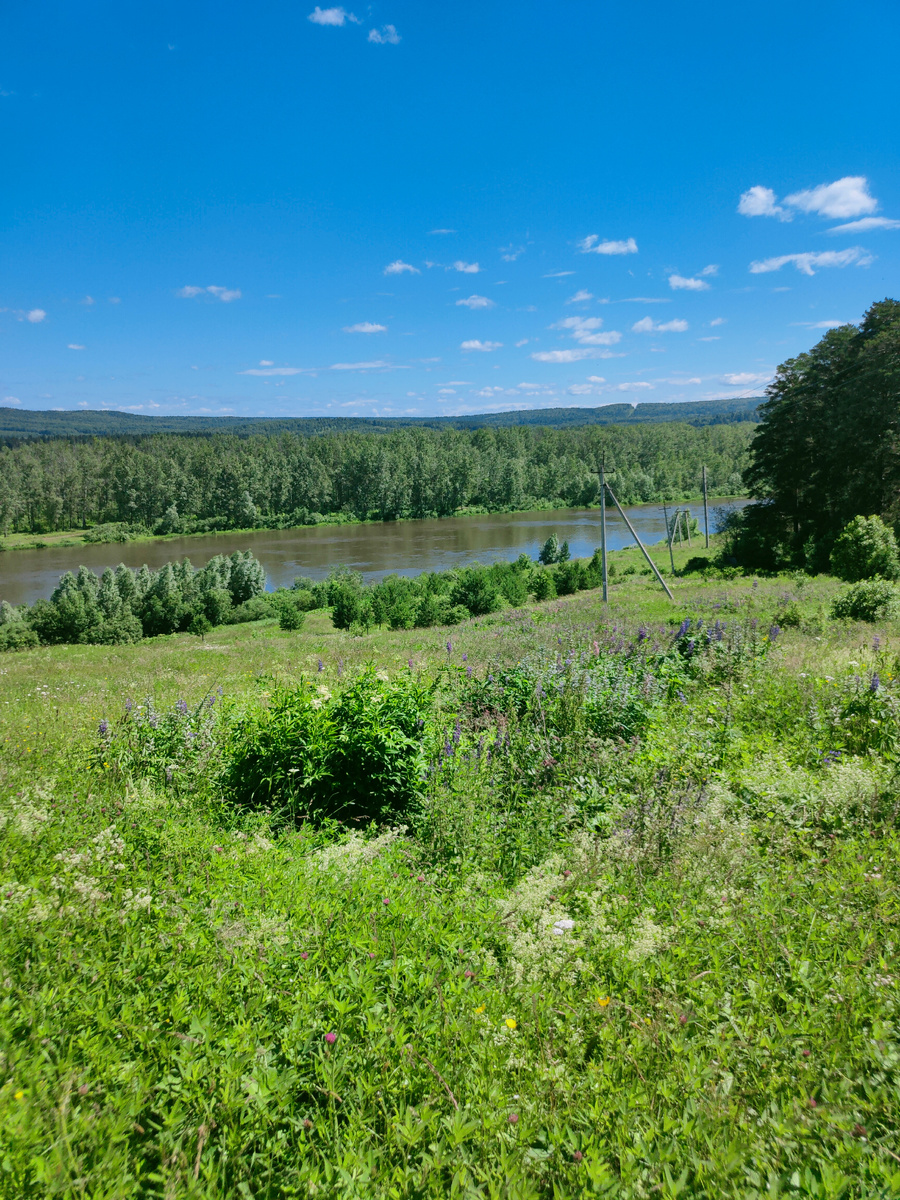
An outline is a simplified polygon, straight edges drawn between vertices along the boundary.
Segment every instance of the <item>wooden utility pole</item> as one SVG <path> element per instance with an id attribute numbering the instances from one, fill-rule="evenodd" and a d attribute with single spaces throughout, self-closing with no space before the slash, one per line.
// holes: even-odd
<path id="1" fill-rule="evenodd" d="M 692 547 L 690 526 L 691 518 L 689 509 L 685 509 L 684 512 L 685 525 L 688 543 L 689 547 Z"/>
<path id="2" fill-rule="evenodd" d="M 612 490 L 607 483 L 606 486 L 613 501 L 651 569 L 670 599 L 674 599 L 673 595 L 642 542 L 640 540 L 635 530 Z"/>
<path id="3" fill-rule="evenodd" d="M 607 558 L 606 515 L 606 505 L 605 498 L 606 486 L 605 477 L 605 459 L 601 463 L 600 477 L 601 481 L 601 551 L 602 573 L 602 588 L 603 602 L 608 604 L 608 581 Z"/>
<path id="4" fill-rule="evenodd" d="M 666 535 L 670 556 L 670 562 L 673 577 L 675 575 L 674 558 L 672 544 L 672 529 L 669 524 L 667 512 L 667 506 L 663 502 L 664 516 L 666 527 Z"/>
<path id="5" fill-rule="evenodd" d="M 707 477 L 706 465 L 702 466 L 702 482 L 705 528 L 705 546 L 709 549 L 709 523 L 708 504 Z"/>

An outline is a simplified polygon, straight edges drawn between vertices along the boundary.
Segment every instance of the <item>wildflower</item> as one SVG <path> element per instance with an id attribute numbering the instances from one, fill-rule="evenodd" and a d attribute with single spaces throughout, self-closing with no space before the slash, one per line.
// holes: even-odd
<path id="1" fill-rule="evenodd" d="M 781 630 L 777 624 L 773 624 L 769 632 L 768 638 L 770 642 L 774 643 L 780 634 Z"/>
<path id="2" fill-rule="evenodd" d="M 452 738 L 454 745 L 458 746 L 460 741 L 461 733 L 461 726 L 459 720 L 456 720 Z"/>
<path id="3" fill-rule="evenodd" d="M 513 1125 L 517 1124 L 519 1119 L 518 1114 L 512 1113 L 508 1116 L 508 1122 Z"/>
<path id="4" fill-rule="evenodd" d="M 324 664 L 323 660 L 319 657 L 318 662 L 317 670 L 320 674 L 324 669 Z"/>
<path id="5" fill-rule="evenodd" d="M 178 712 L 182 714 L 186 714 L 188 710 L 187 702 L 182 699 L 178 699 L 176 703 L 175 707 Z"/>
<path id="6" fill-rule="evenodd" d="M 414 670 L 414 663 L 411 657 L 408 660 L 408 666 L 410 670 Z"/>
<path id="7" fill-rule="evenodd" d="M 517 1023 L 515 1019 L 511 1018 L 506 1018 L 505 1023 L 506 1027 L 511 1031 L 517 1029 Z"/>
<path id="8" fill-rule="evenodd" d="M 303 951 L 305 952 L 301 952 L 300 956 L 301 960 L 307 960 L 309 956 L 307 952 Z"/>
<path id="9" fill-rule="evenodd" d="M 131 699 L 126 699 L 125 704 L 125 709 L 126 713 L 130 713 L 132 711 L 133 703 Z"/>
<path id="10" fill-rule="evenodd" d="M 682 690 L 679 689 L 676 694 L 678 700 L 682 703 L 687 703 L 687 700 Z"/>
<path id="11" fill-rule="evenodd" d="M 596 998 L 596 1002 L 600 1008 L 605 1008 L 610 1005 L 611 1000 L 611 996 L 600 996 Z"/>
<path id="12" fill-rule="evenodd" d="M 687 1024 L 687 1017 L 684 1013 L 679 1016 L 679 1024 L 683 1026 Z"/>
<path id="13" fill-rule="evenodd" d="M 817 1102 L 815 1098 L 809 1098 L 809 1106 L 812 1108 L 817 1108 L 818 1106 Z"/>
<path id="14" fill-rule="evenodd" d="M 389 898 L 384 897 L 386 898 L 383 898 L 383 904 L 386 906 L 390 904 L 390 902 Z"/>
<path id="15" fill-rule="evenodd" d="M 877 653 L 880 647 L 880 637 L 876 635 L 873 639 L 872 647 L 873 651 Z"/>
<path id="16" fill-rule="evenodd" d="M 420 883 L 425 881 L 425 877 L 421 874 L 416 877 L 417 878 L 417 882 L 421 882 Z"/>
<path id="17" fill-rule="evenodd" d="M 467 662 L 468 655 L 465 652 L 462 656 L 462 660 L 463 662 Z"/>
<path id="18" fill-rule="evenodd" d="M 877 693 L 881 685 L 879 676 L 877 672 L 873 672 L 868 690 L 872 693 Z"/>
<path id="19" fill-rule="evenodd" d="M 336 1041 L 337 1035 L 335 1032 L 327 1032 L 325 1035 L 325 1040 L 329 1045 L 333 1045 Z"/>
<path id="20" fill-rule="evenodd" d="M 471 680 L 472 676 L 472 667 L 470 663 L 466 669 L 466 678 Z"/>
<path id="21" fill-rule="evenodd" d="M 448 656 L 452 654 L 453 647 L 451 639 L 446 642 L 446 647 Z"/>
<path id="22" fill-rule="evenodd" d="M 811 1051 L 805 1048 L 802 1052 L 802 1056 L 805 1058 L 809 1058 L 811 1054 Z"/>
<path id="23" fill-rule="evenodd" d="M 468 970 L 464 972 L 464 978 L 470 979 L 475 977 L 474 972 Z"/>
<path id="24" fill-rule="evenodd" d="M 485 1012 L 485 1005 L 481 1004 L 483 1005 L 478 1006 L 474 1011 L 476 1015 L 481 1014 Z"/>
<path id="25" fill-rule="evenodd" d="M 104 719 L 100 721 L 98 729 L 101 736 L 105 736 L 108 731 L 108 722 Z"/>
<path id="26" fill-rule="evenodd" d="M 677 638 L 681 638 L 685 636 L 689 629 L 691 623 L 690 618 L 684 618 L 675 637 Z"/>

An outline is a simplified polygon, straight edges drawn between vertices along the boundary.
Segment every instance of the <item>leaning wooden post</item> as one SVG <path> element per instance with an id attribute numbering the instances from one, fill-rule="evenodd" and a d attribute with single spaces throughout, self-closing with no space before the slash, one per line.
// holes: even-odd
<path id="1" fill-rule="evenodd" d="M 672 530 L 668 522 L 667 507 L 664 501 L 663 505 L 664 513 L 664 518 L 666 525 L 666 535 L 670 556 L 670 562 L 673 577 L 675 575 L 674 558 L 672 544 Z"/>
<path id="2" fill-rule="evenodd" d="M 613 501 L 651 569 L 656 576 L 661 585 L 670 599 L 675 600 L 669 588 L 643 544 L 640 540 L 630 521 L 618 501 L 608 483 L 606 486 Z"/>
<path id="3" fill-rule="evenodd" d="M 601 480 L 601 551 L 602 573 L 602 588 L 603 602 L 608 604 L 608 581 L 607 558 L 606 515 L 605 492 L 606 488 L 605 475 L 605 462 L 601 462 L 600 476 Z"/>
<path id="4" fill-rule="evenodd" d="M 709 549 L 709 525 L 708 502 L 707 479 L 706 465 L 702 466 L 702 482 L 705 528 L 705 546 Z"/>
<path id="5" fill-rule="evenodd" d="M 688 545 L 692 548 L 690 525 L 691 518 L 689 509 L 685 509 L 684 512 L 685 525 L 687 537 Z"/>

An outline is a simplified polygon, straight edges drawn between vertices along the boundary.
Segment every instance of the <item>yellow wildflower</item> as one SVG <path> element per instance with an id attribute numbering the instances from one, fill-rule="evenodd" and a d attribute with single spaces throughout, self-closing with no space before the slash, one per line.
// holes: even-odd
<path id="1" fill-rule="evenodd" d="M 517 1026 L 516 1020 L 511 1018 L 507 1018 L 505 1022 L 506 1027 L 511 1030 L 515 1030 Z"/>
<path id="2" fill-rule="evenodd" d="M 24 1092 L 21 1090 L 19 1090 L 14 1093 L 14 1099 L 19 1100 L 24 1099 Z"/>
<path id="3" fill-rule="evenodd" d="M 484 1012 L 485 1010 L 485 1005 L 480 1005 L 474 1010 L 476 1014 L 480 1014 Z"/>
<path id="4" fill-rule="evenodd" d="M 596 1001 L 599 1007 L 604 1008 L 610 1004 L 611 1000 L 611 996 L 597 996 Z"/>

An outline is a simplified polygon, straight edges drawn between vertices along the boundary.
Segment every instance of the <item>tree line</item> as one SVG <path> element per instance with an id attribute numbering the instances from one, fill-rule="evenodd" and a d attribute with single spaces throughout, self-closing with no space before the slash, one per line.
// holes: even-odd
<path id="1" fill-rule="evenodd" d="M 110 539 L 121 539 L 133 532 L 199 532 L 233 528 L 291 527 L 341 515 L 354 519 L 392 519 L 450 515 L 462 509 L 509 511 L 533 507 L 590 505 L 599 499 L 599 467 L 604 458 L 608 477 L 623 504 L 682 499 L 697 495 L 702 464 L 706 464 L 712 493 L 734 494 L 740 491 L 753 424 L 744 422 L 700 427 L 679 423 L 554 429 L 530 426 L 468 430 L 403 429 L 387 434 L 339 434 L 306 438 L 296 434 L 194 437 L 175 434 L 133 438 L 53 439 L 0 447 L 0 532 L 36 533 L 107 526 Z"/>
<path id="2" fill-rule="evenodd" d="M 815 571 L 828 570 L 837 537 L 854 516 L 879 516 L 889 527 L 900 525 L 900 303 L 887 298 L 870 306 L 859 326 L 850 324 L 829 330 L 811 350 L 781 364 L 769 389 L 749 450 L 750 461 L 744 477 L 751 496 L 757 500 L 732 521 L 729 550 L 739 563 L 755 569 L 777 569 L 787 565 Z"/>

